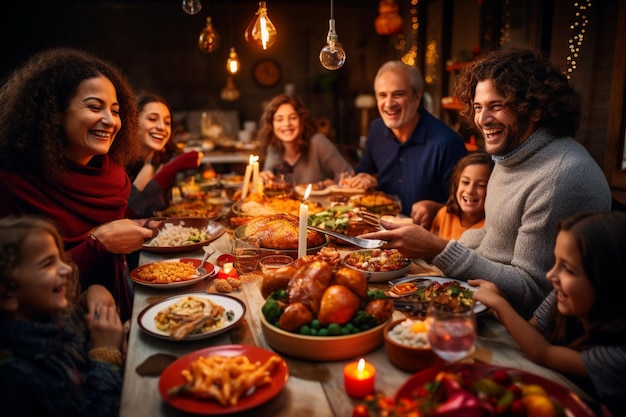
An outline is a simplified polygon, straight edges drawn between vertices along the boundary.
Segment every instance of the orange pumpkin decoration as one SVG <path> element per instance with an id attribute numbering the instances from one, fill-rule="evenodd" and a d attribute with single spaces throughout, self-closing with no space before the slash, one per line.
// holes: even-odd
<path id="1" fill-rule="evenodd" d="M 374 25 L 376 32 L 380 35 L 394 35 L 402 32 L 403 24 L 403 20 L 398 11 L 398 6 L 395 2 L 395 0 L 380 0 L 378 10 L 379 14 L 375 20 Z"/>

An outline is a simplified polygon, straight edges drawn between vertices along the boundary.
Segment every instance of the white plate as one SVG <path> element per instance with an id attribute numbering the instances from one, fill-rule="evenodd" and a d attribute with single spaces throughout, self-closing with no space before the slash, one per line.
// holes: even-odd
<path id="1" fill-rule="evenodd" d="M 394 279 L 389 281 L 390 287 L 398 284 L 427 279 L 433 282 L 437 282 L 442 284 L 448 282 L 456 282 L 462 287 L 469 290 L 476 291 L 478 287 L 473 287 L 463 281 L 451 278 L 431 276 L 410 275 L 405 277 Z M 474 305 L 474 310 L 476 314 L 481 313 L 487 310 L 487 306 L 477 301 Z M 412 293 L 405 296 L 397 296 L 400 298 L 411 297 L 409 296 L 415 293 Z M 419 288 L 424 288 L 424 286 L 420 284 Z"/>
<path id="2" fill-rule="evenodd" d="M 143 331 L 151 335 L 162 339 L 173 340 L 168 333 L 161 330 L 156 327 L 155 316 L 161 311 L 185 297 L 192 296 L 209 300 L 224 307 L 227 312 L 231 310 L 234 314 L 232 320 L 228 321 L 221 327 L 204 333 L 192 334 L 180 341 L 189 341 L 209 338 L 224 332 L 236 324 L 244 317 L 246 309 L 245 304 L 240 300 L 234 297 L 222 294 L 202 293 L 189 293 L 172 297 L 146 307 L 138 316 L 138 324 Z"/>
<path id="3" fill-rule="evenodd" d="M 311 189 L 310 196 L 322 196 L 329 195 L 331 192 L 329 187 L 325 187 L 324 189 L 319 190 L 315 190 Z M 304 195 L 306 191 L 306 186 L 298 185 L 295 188 L 296 193 L 300 195 Z"/>
<path id="4" fill-rule="evenodd" d="M 132 270 L 129 274 L 130 277 L 133 282 L 149 287 L 161 289 L 168 289 L 182 287 L 192 285 L 210 276 L 212 276 L 216 273 L 215 266 L 209 262 L 205 262 L 204 266 L 207 271 L 207 274 L 199 276 L 195 275 L 186 280 L 167 283 L 155 283 L 148 281 L 141 280 L 138 275 L 139 271 L 149 265 L 161 262 L 179 262 L 177 261 L 191 262 L 196 269 L 202 261 L 198 259 L 184 258 L 173 258 L 171 259 L 165 260 L 142 265 Z"/>

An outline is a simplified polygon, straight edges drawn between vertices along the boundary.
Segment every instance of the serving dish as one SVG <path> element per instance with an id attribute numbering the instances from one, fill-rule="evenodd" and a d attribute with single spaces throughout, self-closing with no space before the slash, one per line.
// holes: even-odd
<path id="1" fill-rule="evenodd" d="M 269 323 L 262 313 L 261 315 L 261 326 L 266 342 L 275 350 L 283 354 L 297 358 L 315 361 L 339 361 L 367 354 L 383 344 L 383 330 L 388 321 L 366 331 L 344 336 L 308 336 L 283 330 Z"/>
<path id="2" fill-rule="evenodd" d="M 268 256 L 274 254 L 285 255 L 289 256 L 294 259 L 298 259 L 298 248 L 292 249 L 269 248 L 260 246 L 260 256 L 263 257 Z M 328 245 L 329 241 L 328 237 L 324 235 L 324 244 L 316 246 L 307 248 L 307 255 L 314 255 L 318 253 L 321 248 Z M 233 239 L 239 239 L 245 236 L 246 225 L 243 225 L 236 228 L 233 232 Z"/>
<path id="3" fill-rule="evenodd" d="M 195 269 L 201 264 L 201 260 L 188 258 L 173 258 L 166 260 L 160 261 L 142 265 L 132 270 L 129 274 L 132 281 L 141 285 L 153 288 L 164 289 L 168 289 L 189 286 L 205 279 L 210 276 L 214 275 L 216 273 L 215 266 L 209 262 L 205 262 L 204 264 L 207 274 L 203 275 L 194 275 L 187 277 L 178 277 L 182 279 L 179 281 L 163 283 L 158 283 L 144 280 L 140 278 L 139 273 L 148 266 L 164 262 L 187 262 L 192 264 Z"/>
<path id="4" fill-rule="evenodd" d="M 190 334 L 179 341 L 190 341 L 209 338 L 225 332 L 240 322 L 245 315 L 246 307 L 242 301 L 234 297 L 222 294 L 204 293 L 189 293 L 187 294 L 174 296 L 148 306 L 140 312 L 138 319 L 138 323 L 141 329 L 148 334 L 162 339 L 173 340 L 170 334 L 160 329 L 156 326 L 155 319 L 156 315 L 182 299 L 191 296 L 208 300 L 220 305 L 228 312 L 232 312 L 232 319 L 226 321 L 223 326 L 203 333 Z"/>
<path id="5" fill-rule="evenodd" d="M 342 258 L 343 265 L 361 272 L 365 273 L 369 282 L 383 282 L 395 278 L 403 276 L 410 269 L 411 261 L 410 259 L 402 257 L 396 249 L 362 249 L 349 252 Z M 365 263 L 360 262 L 359 260 L 365 260 Z"/>
<path id="6" fill-rule="evenodd" d="M 364 207 L 369 211 L 381 215 L 395 215 L 399 214 L 402 208 L 400 199 L 396 195 L 391 195 L 381 192 L 371 192 L 366 194 L 352 196 L 350 199 L 350 204 L 356 207 Z"/>
<path id="7" fill-rule="evenodd" d="M 390 290 L 386 294 L 392 297 L 398 297 L 407 302 L 416 304 L 415 309 L 418 309 L 417 304 L 421 304 L 423 310 L 425 310 L 428 304 L 429 300 L 424 300 L 420 298 L 418 292 L 425 290 L 433 283 L 443 284 L 453 282 L 457 283 L 462 288 L 466 290 L 476 291 L 477 288 L 471 286 L 465 282 L 451 278 L 446 277 L 428 276 L 408 276 L 395 279 L 389 281 Z M 409 283 L 413 283 L 417 289 L 416 291 L 408 292 L 404 295 L 399 295 L 392 291 L 393 287 Z M 489 308 L 480 302 L 474 302 L 474 310 L 475 314 L 483 313 Z"/>
<path id="8" fill-rule="evenodd" d="M 200 217 L 210 219 L 217 219 L 221 214 L 221 206 L 204 200 L 190 200 L 172 204 L 169 207 L 162 211 L 156 213 L 158 216 L 171 218 L 180 217 Z"/>
<path id="9" fill-rule="evenodd" d="M 254 216 L 269 215 L 281 213 L 288 213 L 297 216 L 299 215 L 301 200 L 285 197 L 267 197 L 267 196 L 258 201 L 252 201 L 244 200 L 234 203 L 231 208 L 234 215 L 241 216 Z M 318 203 L 307 200 L 305 203 L 308 207 L 309 214 L 315 213 L 323 210 L 322 206 Z"/>
<path id="10" fill-rule="evenodd" d="M 325 187 L 321 189 L 311 189 L 309 196 L 324 196 L 328 195 L 332 192 L 331 191 L 330 187 Z M 305 193 L 308 185 L 296 185 L 294 191 L 299 195 L 303 196 Z"/>
<path id="11" fill-rule="evenodd" d="M 177 246 L 155 246 L 151 244 L 156 237 L 145 242 L 142 249 L 148 252 L 161 253 L 172 253 L 189 252 L 197 250 L 223 235 L 225 232 L 225 227 L 221 224 L 213 220 L 207 218 L 197 217 L 182 217 L 180 218 L 168 218 L 163 220 L 163 224 L 159 230 L 160 232 L 169 226 L 167 225 L 188 227 L 203 230 L 207 233 L 207 239 L 199 242 Z"/>
<path id="12" fill-rule="evenodd" d="M 434 381 L 439 372 L 447 372 L 457 374 L 463 374 L 463 378 L 467 378 L 471 381 L 484 377 L 489 377 L 494 371 L 499 370 L 504 371 L 522 383 L 539 385 L 545 390 L 549 398 L 554 399 L 567 409 L 566 415 L 580 417 L 592 417 L 595 415 L 589 407 L 582 401 L 580 397 L 573 393 L 568 389 L 552 381 L 537 375 L 517 369 L 509 368 L 486 364 L 444 364 L 442 365 L 430 367 L 415 374 L 406 381 L 398 390 L 395 395 L 395 403 L 397 404 L 404 399 L 411 399 L 415 398 L 417 392 L 423 389 L 424 385 Z"/>
<path id="13" fill-rule="evenodd" d="M 439 365 L 445 363 L 432 350 L 428 344 L 421 347 L 408 346 L 393 339 L 389 334 L 394 328 L 409 319 L 403 318 L 389 323 L 385 326 L 384 333 L 385 348 L 390 360 L 393 365 L 402 370 L 412 373 L 435 365 Z M 426 338 L 425 328 L 424 330 L 424 338 Z"/>
<path id="14" fill-rule="evenodd" d="M 164 401 L 176 409 L 190 413 L 209 415 L 223 415 L 243 412 L 267 402 L 279 394 L 283 389 L 289 378 L 289 371 L 286 363 L 282 358 L 271 374 L 271 382 L 255 389 L 247 395 L 240 398 L 236 405 L 225 407 L 214 401 L 197 399 L 192 397 L 178 396 L 172 396 L 168 394 L 168 390 L 186 383 L 181 372 L 189 368 L 190 364 L 201 356 L 205 357 L 216 355 L 228 357 L 241 355 L 245 356 L 252 362 L 258 361 L 264 362 L 276 354 L 265 349 L 249 345 L 223 345 L 203 349 L 192 352 L 178 359 L 169 365 L 160 376 L 158 384 L 159 393 Z"/>

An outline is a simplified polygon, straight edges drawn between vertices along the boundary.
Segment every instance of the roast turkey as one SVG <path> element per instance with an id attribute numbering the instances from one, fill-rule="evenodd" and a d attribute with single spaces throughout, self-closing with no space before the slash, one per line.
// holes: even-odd
<path id="1" fill-rule="evenodd" d="M 276 214 L 274 215 L 260 216 L 253 219 L 244 227 L 243 236 L 257 238 L 260 243 L 260 247 L 270 249 L 298 249 L 299 225 L 299 221 L 298 217 L 290 214 Z M 307 248 L 316 247 L 326 244 L 326 240 L 325 236 L 318 232 L 307 229 Z"/>

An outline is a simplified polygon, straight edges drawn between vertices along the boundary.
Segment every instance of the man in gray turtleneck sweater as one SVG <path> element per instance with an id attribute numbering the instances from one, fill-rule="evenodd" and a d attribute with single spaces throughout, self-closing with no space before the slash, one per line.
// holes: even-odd
<path id="1" fill-rule="evenodd" d="M 464 105 L 462 115 L 472 120 L 483 136 L 486 151 L 494 157 L 495 167 L 489 181 L 485 206 L 486 218 L 484 229 L 466 231 L 457 241 L 441 239 L 418 225 L 403 226 L 382 221 L 383 226 L 389 230 L 367 234 L 362 237 L 389 241 L 388 247 L 399 249 L 405 256 L 432 260 L 447 276 L 463 280 L 481 278 L 495 283 L 519 314 L 528 319 L 553 287 L 545 275 L 555 262 L 553 253 L 558 221 L 579 211 L 609 210 L 611 206 L 611 193 L 604 174 L 583 146 L 573 139 L 580 126 L 581 110 L 580 96 L 569 84 L 566 78 L 541 55 L 528 50 L 510 49 L 495 51 L 465 68 L 457 81 L 456 94 Z"/>

